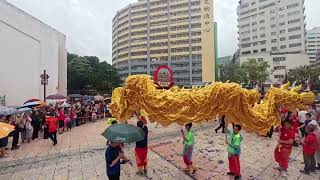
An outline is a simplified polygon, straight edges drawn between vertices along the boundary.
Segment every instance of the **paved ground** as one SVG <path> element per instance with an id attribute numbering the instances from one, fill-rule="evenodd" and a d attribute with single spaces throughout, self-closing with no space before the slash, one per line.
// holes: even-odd
<path id="1" fill-rule="evenodd" d="M 88 124 L 75 128 L 71 131 L 58 136 L 58 146 L 52 146 L 52 142 L 49 140 L 40 139 L 29 144 L 24 144 L 19 150 L 13 151 L 8 151 L 8 157 L 0 159 L 0 180 L 41 179 L 74 179 L 93 180 L 97 179 L 101 180 L 106 179 L 105 170 L 104 152 L 106 140 L 99 134 L 107 127 L 105 121 L 98 121 L 100 122 Z M 181 170 L 182 165 L 181 150 L 181 140 L 179 132 L 180 127 L 175 125 L 170 126 L 165 128 L 154 124 L 149 124 L 150 134 L 149 167 L 148 178 L 139 177 L 134 174 L 136 170 L 135 165 L 122 165 L 122 179 L 161 179 L 165 180 L 176 179 L 180 180 L 197 179 L 232 179 L 226 175 L 228 162 L 224 142 L 225 135 L 220 133 L 216 134 L 213 129 L 216 123 L 212 123 L 199 126 L 195 126 L 196 137 L 196 143 L 194 153 L 194 162 L 198 165 L 199 169 L 194 176 L 185 175 Z M 273 169 L 273 152 L 276 142 L 276 134 L 273 139 L 269 139 L 252 134 L 243 133 L 244 137 L 241 158 L 241 164 L 243 179 L 269 180 L 274 179 L 281 179 L 279 172 Z M 308 176 L 299 174 L 299 170 L 303 168 L 301 151 L 301 147 L 292 150 L 288 180 L 304 179 L 313 180 L 320 180 L 320 172 Z M 126 154 L 134 161 L 133 147 L 127 145 L 126 150 Z"/>

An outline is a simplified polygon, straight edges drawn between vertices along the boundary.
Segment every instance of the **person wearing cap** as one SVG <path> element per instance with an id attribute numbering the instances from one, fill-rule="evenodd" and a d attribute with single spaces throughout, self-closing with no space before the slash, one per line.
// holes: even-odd
<path id="1" fill-rule="evenodd" d="M 309 126 L 313 126 L 315 129 L 313 133 L 315 134 L 317 143 L 315 157 L 317 164 L 317 165 L 316 169 L 319 170 L 320 170 L 320 129 L 318 125 L 317 121 L 313 120 L 309 123 Z"/>
<path id="2" fill-rule="evenodd" d="M 313 122 L 311 120 L 308 124 L 305 129 L 306 131 L 306 135 L 303 141 L 302 140 L 303 152 L 303 157 L 304 163 L 305 165 L 304 170 L 300 170 L 300 172 L 306 174 L 310 174 L 310 172 L 315 172 L 316 163 L 315 158 L 316 149 L 317 143 L 316 135 L 314 134 L 315 128 L 313 124 L 315 123 Z M 311 122 L 313 123 L 311 124 L 310 124 Z"/>
<path id="3" fill-rule="evenodd" d="M 305 115 L 305 119 L 304 123 L 297 129 L 300 129 L 301 132 L 303 132 L 302 134 L 303 138 L 304 136 L 307 132 L 306 131 L 306 127 L 308 126 L 312 119 L 310 118 L 312 117 L 311 113 L 306 113 Z"/>

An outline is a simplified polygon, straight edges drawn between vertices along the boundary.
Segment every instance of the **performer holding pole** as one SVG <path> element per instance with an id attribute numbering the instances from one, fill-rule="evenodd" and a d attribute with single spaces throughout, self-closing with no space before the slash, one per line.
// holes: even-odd
<path id="1" fill-rule="evenodd" d="M 226 134 L 226 140 L 225 142 L 227 146 L 228 155 L 229 165 L 229 172 L 226 174 L 229 175 L 234 176 L 234 179 L 237 180 L 241 178 L 240 167 L 240 158 L 239 160 L 242 138 L 241 133 L 240 135 L 241 126 L 237 124 L 235 124 L 233 128 L 233 131 L 230 131 L 229 140 L 228 139 Z M 229 123 L 226 123 L 226 127 L 227 125 Z"/>

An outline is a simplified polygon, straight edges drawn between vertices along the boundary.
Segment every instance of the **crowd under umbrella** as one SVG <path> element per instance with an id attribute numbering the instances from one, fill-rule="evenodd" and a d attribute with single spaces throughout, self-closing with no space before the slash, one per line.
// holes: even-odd
<path id="1" fill-rule="evenodd" d="M 71 106 L 69 103 L 65 102 L 63 102 L 59 107 L 63 108 L 67 108 Z"/>
<path id="2" fill-rule="evenodd" d="M 17 114 L 22 114 L 23 113 L 32 111 L 32 109 L 27 107 L 23 107 L 25 108 L 20 108 L 16 111 L 18 111 Z"/>
<path id="3" fill-rule="evenodd" d="M 48 100 L 64 100 L 67 98 L 65 96 L 58 94 L 52 94 L 54 95 L 50 95 L 45 98 Z"/>
<path id="4" fill-rule="evenodd" d="M 19 111 L 14 108 L 4 106 L 0 106 L 0 115 L 4 115 L 5 116 L 15 114 Z"/>
<path id="5" fill-rule="evenodd" d="M 71 98 L 82 98 L 83 96 L 79 94 L 72 94 L 67 97 Z"/>
<path id="6" fill-rule="evenodd" d="M 137 142 L 143 140 L 145 135 L 144 131 L 140 128 L 136 126 L 129 124 L 114 124 L 110 126 L 109 126 L 101 135 L 105 137 L 107 139 L 112 142 L 130 143 Z"/>
<path id="7" fill-rule="evenodd" d="M 94 95 L 94 100 L 97 101 L 103 101 L 104 99 L 104 97 L 100 95 L 96 95 L 95 97 Z"/>

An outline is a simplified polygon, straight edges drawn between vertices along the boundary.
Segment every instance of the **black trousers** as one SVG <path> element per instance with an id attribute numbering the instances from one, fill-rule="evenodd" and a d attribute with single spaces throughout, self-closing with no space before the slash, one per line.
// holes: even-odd
<path id="1" fill-rule="evenodd" d="M 54 142 L 52 143 L 57 144 L 57 137 L 56 133 L 58 132 L 52 132 L 54 133 L 49 133 L 49 138 Z"/>
<path id="2" fill-rule="evenodd" d="M 39 132 L 40 126 L 41 125 L 37 124 L 33 126 L 33 131 L 32 140 L 37 139 L 39 136 Z"/>
<path id="3" fill-rule="evenodd" d="M 305 137 L 306 134 L 305 129 L 306 128 L 300 128 L 300 130 L 302 137 Z M 304 123 L 300 123 L 299 121 L 299 126 L 304 125 Z"/>
<path id="4" fill-rule="evenodd" d="M 44 138 L 44 139 L 48 139 L 49 136 L 48 129 L 46 126 L 44 129 L 44 134 L 43 132 Z"/>
<path id="5" fill-rule="evenodd" d="M 120 180 L 120 174 L 116 174 L 118 175 L 108 175 L 108 179 L 111 180 Z"/>
<path id="6" fill-rule="evenodd" d="M 225 122 L 223 119 L 220 123 L 219 127 L 214 130 L 218 131 L 221 127 L 222 128 L 222 132 L 225 132 Z"/>
<path id="7" fill-rule="evenodd" d="M 19 131 L 20 130 L 16 129 L 15 130 L 9 133 L 9 137 L 13 137 L 12 146 L 12 147 L 16 147 L 18 145 L 19 139 Z"/>
<path id="8" fill-rule="evenodd" d="M 274 129 L 274 127 L 273 125 L 267 134 L 268 137 L 271 138 L 272 138 L 273 133 Z"/>
<path id="9" fill-rule="evenodd" d="M 314 171 L 316 167 L 316 163 L 315 156 L 313 155 L 309 155 L 303 154 L 304 163 L 305 163 L 304 171 L 307 172 Z"/>

